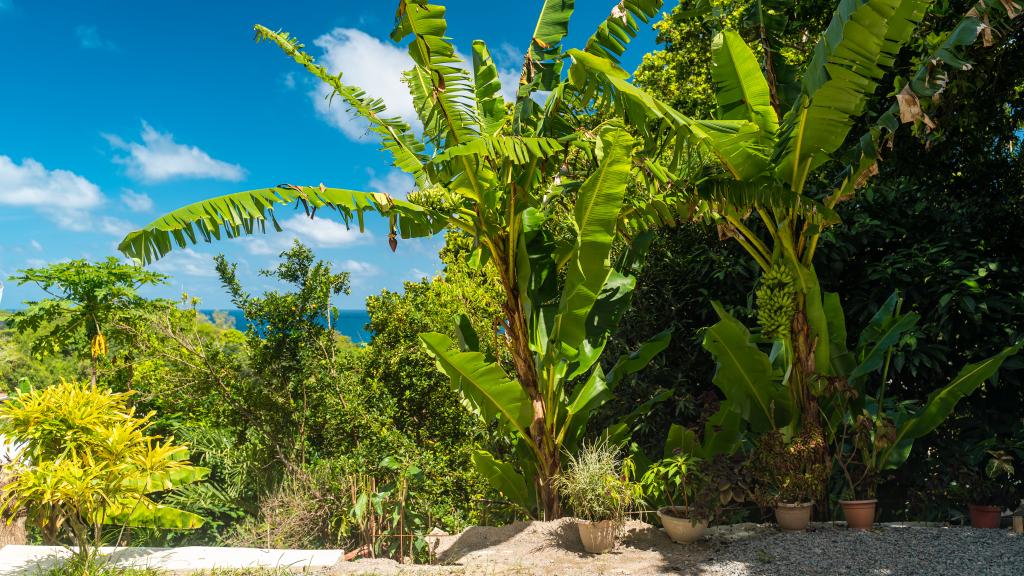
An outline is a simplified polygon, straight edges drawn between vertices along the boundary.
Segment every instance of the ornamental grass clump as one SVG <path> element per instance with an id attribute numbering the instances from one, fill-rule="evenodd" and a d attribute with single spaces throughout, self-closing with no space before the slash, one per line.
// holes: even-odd
<path id="1" fill-rule="evenodd" d="M 566 471 L 557 477 L 556 486 L 561 496 L 577 518 L 592 522 L 611 521 L 617 524 L 622 524 L 628 512 L 639 500 L 638 486 L 629 480 L 632 464 L 622 460 L 616 447 L 606 442 L 598 442 L 591 444 L 585 444 L 577 455 L 569 457 L 569 461 Z"/>

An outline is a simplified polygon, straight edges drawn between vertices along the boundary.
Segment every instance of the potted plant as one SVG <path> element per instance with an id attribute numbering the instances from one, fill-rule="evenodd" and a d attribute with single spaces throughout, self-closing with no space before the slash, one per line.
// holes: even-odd
<path id="1" fill-rule="evenodd" d="M 698 458 L 685 454 L 677 454 L 653 463 L 644 474 L 640 482 L 644 495 L 649 501 L 668 504 L 657 509 L 657 515 L 671 540 L 678 543 L 691 543 L 701 538 L 708 526 L 711 514 L 708 505 L 694 506 L 694 497 L 704 478 L 699 468 L 702 461 Z"/>
<path id="2" fill-rule="evenodd" d="M 607 552 L 614 548 L 618 532 L 624 522 L 625 516 L 638 497 L 638 487 L 630 481 L 623 462 L 619 457 L 617 448 L 605 441 L 584 445 L 576 456 L 571 456 L 566 470 L 555 479 L 555 486 L 559 493 L 578 519 L 577 525 L 581 541 L 585 550 L 590 553 L 599 554 Z"/>
<path id="3" fill-rule="evenodd" d="M 1013 458 L 1008 452 L 1000 450 L 987 450 L 985 453 L 987 458 L 983 468 L 977 467 L 965 474 L 964 486 L 969 497 L 968 506 L 971 526 L 975 528 L 1000 528 L 1002 510 L 1006 507 L 1016 504 L 1016 494 L 1011 482 L 1014 471 Z"/>
<path id="4" fill-rule="evenodd" d="M 776 430 L 764 434 L 758 441 L 752 461 L 755 480 L 754 499 L 763 507 L 773 507 L 778 527 L 785 531 L 804 531 L 809 524 L 814 503 L 820 494 L 828 475 L 823 437 L 819 429 L 808 423 L 800 434 L 787 443 L 781 432 Z"/>

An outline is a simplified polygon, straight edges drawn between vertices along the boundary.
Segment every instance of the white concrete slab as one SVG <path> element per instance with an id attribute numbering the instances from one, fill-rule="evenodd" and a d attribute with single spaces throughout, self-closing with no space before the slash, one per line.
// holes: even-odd
<path id="1" fill-rule="evenodd" d="M 211 547 L 149 548 L 119 548 L 107 547 L 100 550 L 102 554 L 110 556 L 110 560 L 121 566 L 150 567 L 179 573 L 216 568 L 282 567 L 297 571 L 331 567 L 344 560 L 343 550 L 299 550 Z M 71 552 L 64 547 L 10 545 L 0 549 L 0 576 L 22 576 L 34 574 L 38 569 L 51 566 L 69 556 Z"/>

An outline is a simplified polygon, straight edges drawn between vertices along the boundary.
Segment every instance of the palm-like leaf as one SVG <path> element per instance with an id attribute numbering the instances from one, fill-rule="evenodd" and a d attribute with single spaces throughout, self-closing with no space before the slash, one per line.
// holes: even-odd
<path id="1" fill-rule="evenodd" d="M 484 41 L 476 40 L 472 44 L 475 93 L 481 132 L 485 136 L 494 135 L 508 119 L 501 91 L 502 87 L 500 82 L 498 70 Z"/>
<path id="2" fill-rule="evenodd" d="M 347 225 L 355 218 L 362 230 L 364 212 L 371 211 L 390 217 L 400 231 L 403 238 L 419 237 L 434 234 L 445 227 L 444 219 L 436 219 L 424 208 L 403 200 L 392 199 L 388 195 L 322 187 L 279 186 L 271 188 L 240 192 L 198 202 L 173 211 L 146 226 L 127 235 L 118 246 L 119 250 L 128 256 L 146 263 L 159 259 L 172 250 L 175 245 L 180 248 L 192 243 L 220 238 L 222 233 L 230 238 L 265 230 L 268 219 L 276 231 L 281 229 L 275 215 L 276 205 L 294 203 L 303 206 L 308 214 L 314 215 L 319 208 L 327 208 L 338 212 Z"/>
<path id="3" fill-rule="evenodd" d="M 258 24 L 255 28 L 258 40 L 269 40 L 274 42 L 291 58 L 321 80 L 333 88 L 335 94 L 342 98 L 352 111 L 369 122 L 371 131 L 380 137 L 383 149 L 392 155 L 395 166 L 413 175 L 417 183 L 422 185 L 424 180 L 423 165 L 426 160 L 423 144 L 412 134 L 409 126 L 402 118 L 382 116 L 386 110 L 383 100 L 368 97 L 361 89 L 342 83 L 340 73 L 337 77 L 329 73 L 324 67 L 317 65 L 312 57 L 302 51 L 303 46 L 285 32 L 274 32 Z"/>
<path id="4" fill-rule="evenodd" d="M 618 58 L 624 53 L 627 44 L 635 37 L 639 30 L 638 20 L 644 23 L 657 16 L 663 4 L 663 0 L 621 0 L 612 9 L 608 17 L 602 22 L 586 44 L 584 50 L 590 53 L 618 62 Z"/>
<path id="5" fill-rule="evenodd" d="M 400 0 L 396 14 L 396 25 L 390 36 L 396 43 L 412 36 L 408 51 L 410 56 L 417 66 L 409 82 L 420 117 L 424 125 L 424 132 L 438 148 L 464 143 L 479 135 L 480 131 L 477 116 L 473 79 L 463 67 L 453 45 L 445 36 L 447 26 L 444 6 L 429 4 L 424 0 Z"/>

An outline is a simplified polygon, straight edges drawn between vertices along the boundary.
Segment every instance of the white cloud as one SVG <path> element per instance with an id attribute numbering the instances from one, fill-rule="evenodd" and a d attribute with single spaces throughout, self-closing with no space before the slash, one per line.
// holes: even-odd
<path id="1" fill-rule="evenodd" d="M 309 218 L 302 214 L 281 222 L 282 228 L 315 247 L 336 247 L 372 241 L 373 237 L 371 231 L 360 232 L 355 222 L 349 228 L 342 222 L 325 217 Z"/>
<path id="2" fill-rule="evenodd" d="M 368 190 L 375 192 L 380 192 L 385 193 L 395 198 L 406 199 L 408 192 L 415 188 L 415 181 L 411 175 L 399 170 L 390 170 L 382 176 L 378 176 L 372 169 L 369 172 L 370 178 L 368 182 Z"/>
<path id="3" fill-rule="evenodd" d="M 162 273 L 175 276 L 213 277 L 217 275 L 213 258 L 210 254 L 195 251 L 190 248 L 172 252 L 152 265 L 152 268 Z"/>
<path id="4" fill-rule="evenodd" d="M 25 206 L 43 209 L 57 205 L 70 210 L 83 210 L 95 207 L 102 203 L 104 199 L 99 187 L 85 178 L 67 170 L 49 170 L 35 160 L 27 158 L 19 165 L 8 156 L 0 155 L 0 204 L 14 206 Z"/>
<path id="5" fill-rule="evenodd" d="M 383 99 L 390 116 L 399 116 L 412 124 L 419 124 L 408 88 L 402 81 L 402 72 L 413 68 L 413 63 L 405 50 L 389 42 L 382 41 L 360 30 L 352 28 L 336 28 L 330 32 L 316 39 L 313 43 L 325 51 L 320 62 L 333 74 L 343 73 L 343 83 L 360 87 L 370 96 Z M 331 102 L 327 101 L 332 89 L 323 83 L 319 83 L 311 94 L 317 111 L 330 123 L 338 128 L 349 137 L 357 140 L 366 138 L 366 122 L 352 118 L 343 100 L 336 98 Z"/>
<path id="6" fill-rule="evenodd" d="M 58 169 L 50 170 L 35 160 L 28 158 L 24 159 L 20 165 L 7 156 L 0 154 L 0 205 L 32 208 L 47 216 L 61 227 L 74 230 L 81 223 L 89 220 L 89 210 L 101 205 L 105 199 L 99 187 L 85 178 L 70 171 Z"/>
<path id="7" fill-rule="evenodd" d="M 116 149 L 128 151 L 129 156 L 114 158 L 115 162 L 126 165 L 129 176 L 147 182 L 160 182 L 178 178 L 206 178 L 233 181 L 242 180 L 245 176 L 245 171 L 241 166 L 214 159 L 198 147 L 175 143 L 172 134 L 159 132 L 144 121 L 141 135 L 142 143 L 125 141 L 116 135 L 104 134 L 104 138 Z"/>
<path id="8" fill-rule="evenodd" d="M 250 254 L 264 256 L 276 256 L 290 247 L 296 238 L 314 248 L 333 248 L 370 242 L 375 238 L 370 231 L 360 232 L 355 222 L 348 228 L 341 222 L 328 216 L 321 216 L 311 219 L 303 215 L 297 215 L 280 223 L 285 232 L 275 234 L 271 233 L 264 236 L 248 236 L 244 240 L 247 250 Z"/>
<path id="9" fill-rule="evenodd" d="M 361 276 L 375 276 L 381 272 L 380 268 L 370 263 L 348 259 L 342 262 L 340 266 L 341 270 L 349 272 L 354 275 Z"/>
<path id="10" fill-rule="evenodd" d="M 357 86 L 373 97 L 383 99 L 389 115 L 401 117 L 417 131 L 422 129 L 407 87 L 402 80 L 402 73 L 415 66 L 405 50 L 388 41 L 383 41 L 355 28 L 336 28 L 330 32 L 316 39 L 313 43 L 324 51 L 319 61 L 333 74 L 342 73 L 344 84 Z M 322 82 L 311 93 L 316 110 L 330 123 L 354 140 L 369 140 L 366 122 L 351 115 L 345 103 L 338 98 L 328 101 L 332 90 Z M 502 94 L 507 99 L 514 99 L 519 77 L 518 65 L 514 63 L 516 52 L 510 45 L 507 50 L 503 45 L 501 62 L 508 61 L 508 66 L 499 65 L 499 78 L 502 84 Z M 464 68 L 470 68 L 469 59 L 457 52 Z"/>
<path id="11" fill-rule="evenodd" d="M 120 197 L 121 201 L 133 212 L 147 212 L 153 209 L 154 204 L 151 197 L 144 193 L 138 193 L 128 189 L 124 189 Z"/>
<path id="12" fill-rule="evenodd" d="M 287 72 L 282 78 L 282 83 L 288 90 L 296 88 L 296 80 L 294 72 Z"/>
<path id="13" fill-rule="evenodd" d="M 35 252 L 40 252 L 43 250 L 43 246 L 37 240 L 33 239 L 30 241 L 30 245 Z"/>
<path id="14" fill-rule="evenodd" d="M 117 47 L 111 42 L 101 37 L 96 27 L 91 25 L 80 25 L 75 27 L 75 34 L 79 41 L 81 47 L 87 49 L 95 49 L 112 50 Z"/>

